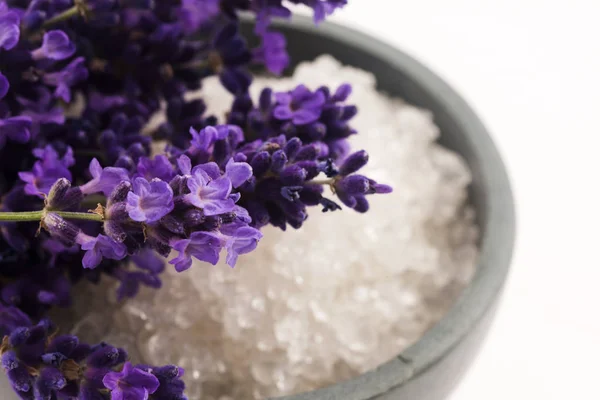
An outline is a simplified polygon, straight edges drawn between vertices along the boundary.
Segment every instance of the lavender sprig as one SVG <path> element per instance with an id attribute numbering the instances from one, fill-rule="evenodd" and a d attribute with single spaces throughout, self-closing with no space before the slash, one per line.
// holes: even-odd
<path id="1" fill-rule="evenodd" d="M 190 268 L 194 258 L 215 265 L 223 252 L 229 265 L 234 266 L 239 256 L 255 250 L 264 225 L 299 228 L 308 215 L 308 207 L 319 206 L 326 212 L 342 209 L 338 202 L 361 213 L 368 210 L 367 195 L 388 192 L 392 189 L 357 173 L 369 159 L 365 152 L 351 153 L 347 138 L 357 132 L 350 126 L 357 107 L 347 104 L 351 87 L 309 89 L 303 85 L 281 94 L 266 88 L 256 103 L 249 96 L 250 66 L 261 66 L 280 75 L 289 63 L 285 37 L 270 26 L 271 18 L 291 16 L 286 4 L 301 4 L 313 10 L 316 23 L 346 4 L 346 0 L 191 0 L 162 1 L 106 0 L 0 0 L 0 171 L 0 325 L 2 364 L 16 392 L 24 399 L 119 399 L 184 400 L 183 370 L 172 366 L 156 368 L 128 363 L 124 350 L 103 344 L 89 347 L 73 336 L 57 336 L 45 316 L 51 307 L 72 305 L 71 286 L 83 278 L 97 283 L 103 274 L 119 280 L 118 298 L 134 297 L 142 286 L 160 288 L 165 258 L 173 254 L 169 262 L 178 272 Z M 201 88 L 202 79 L 216 75 L 235 99 L 224 121 L 208 113 L 203 99 L 187 100 L 184 93 Z M 252 49 L 239 32 L 239 12 L 250 12 L 256 16 L 255 32 L 261 45 Z M 149 132 L 150 119 L 166 103 L 166 122 Z M 151 156 L 152 138 L 167 141 L 165 153 Z M 325 197 L 324 186 L 332 188 L 332 199 Z"/>

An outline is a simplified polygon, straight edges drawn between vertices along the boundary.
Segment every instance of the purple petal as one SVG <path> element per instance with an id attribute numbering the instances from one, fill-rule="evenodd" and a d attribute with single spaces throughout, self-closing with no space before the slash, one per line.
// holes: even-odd
<path id="1" fill-rule="evenodd" d="M 302 102 L 302 108 L 309 109 L 319 108 L 322 107 L 326 100 L 325 97 L 324 93 L 321 91 L 317 91 L 307 99 L 303 101 Z"/>
<path id="2" fill-rule="evenodd" d="M 143 371 L 138 368 L 134 368 L 129 374 L 126 378 L 128 384 L 133 387 L 144 388 L 150 394 L 154 393 L 158 389 L 159 385 L 159 381 L 155 376 L 148 372 Z"/>
<path id="3" fill-rule="evenodd" d="M 7 12 L 9 13 L 0 16 L 0 49 L 10 50 L 16 46 L 19 40 L 20 35 L 19 22 L 20 24 L 19 18 L 17 14 L 13 12 Z"/>
<path id="4" fill-rule="evenodd" d="M 292 101 L 292 95 L 288 93 L 284 92 L 280 92 L 282 93 L 275 93 L 274 96 L 276 103 L 280 105 L 290 105 Z"/>
<path id="5" fill-rule="evenodd" d="M 164 260 L 160 257 L 153 251 L 149 249 L 143 249 L 131 257 L 131 259 L 138 267 L 142 269 L 150 272 L 156 274 L 163 272 L 164 268 Z"/>
<path id="6" fill-rule="evenodd" d="M 226 171 L 225 176 L 230 179 L 233 187 L 237 188 L 246 182 L 251 177 L 253 173 L 252 169 L 250 165 L 244 162 L 234 162 L 233 158 L 228 161 L 226 167 Z"/>
<path id="7" fill-rule="evenodd" d="M 149 183 L 145 178 L 139 177 L 134 180 L 133 191 L 128 193 L 127 200 L 126 209 L 131 219 L 135 221 L 152 223 L 157 221 L 172 211 L 174 206 L 172 189 L 166 182 L 159 180 L 154 180 Z"/>
<path id="8" fill-rule="evenodd" d="M 20 143 L 24 143 L 28 142 L 31 136 L 30 129 L 31 129 L 32 121 L 30 117 L 24 116 L 16 116 L 18 117 L 13 117 L 2 120 L 0 118 L 0 134 L 5 135 L 12 140 Z"/>
<path id="9" fill-rule="evenodd" d="M 258 241 L 263 237 L 259 230 L 247 226 L 237 229 L 234 235 L 230 237 L 227 242 L 226 247 L 228 252 L 226 261 L 231 267 L 235 266 L 238 256 L 251 252 L 257 247 Z"/>
<path id="10" fill-rule="evenodd" d="M 196 168 L 200 169 L 206 173 L 210 179 L 217 179 L 222 176 L 221 175 L 221 171 L 217 164 L 214 162 L 209 162 L 211 163 L 207 163 L 199 165 L 194 168 Z"/>
<path id="11" fill-rule="evenodd" d="M 283 120 L 287 120 L 291 119 L 294 115 L 294 113 L 288 105 L 281 105 L 276 107 L 273 111 L 273 115 L 276 119 Z"/>
<path id="12" fill-rule="evenodd" d="M 177 272 L 181 272 L 186 270 L 190 268 L 192 264 L 192 260 L 190 255 L 185 252 L 188 246 L 191 241 L 188 239 L 182 239 L 171 244 L 171 246 L 174 250 L 179 252 L 178 256 L 170 261 L 168 262 L 174 266 Z"/>
<path id="13" fill-rule="evenodd" d="M 93 269 L 97 267 L 100 263 L 102 259 L 101 254 L 95 249 L 93 248 L 87 251 L 82 259 L 82 264 L 84 268 L 89 269 Z"/>
<path id="14" fill-rule="evenodd" d="M 177 160 L 177 164 L 179 169 L 182 174 L 187 175 L 191 175 L 191 170 L 192 166 L 191 165 L 191 161 L 189 157 L 185 155 L 181 155 Z"/>
<path id="15" fill-rule="evenodd" d="M 100 177 L 101 174 L 103 169 L 102 168 L 99 162 L 95 157 L 90 163 L 89 167 L 89 171 L 92 177 L 95 178 Z"/>
<path id="16" fill-rule="evenodd" d="M 320 110 L 317 111 L 315 110 L 300 109 L 300 110 L 294 112 L 292 122 L 297 125 L 304 125 L 309 124 L 318 120 L 320 116 Z"/>
<path id="17" fill-rule="evenodd" d="M 75 45 L 70 40 L 65 32 L 58 30 L 47 31 L 44 35 L 43 43 L 40 49 L 34 51 L 32 55 L 34 59 L 48 58 L 54 60 L 63 60 L 72 56 L 75 51 Z"/>

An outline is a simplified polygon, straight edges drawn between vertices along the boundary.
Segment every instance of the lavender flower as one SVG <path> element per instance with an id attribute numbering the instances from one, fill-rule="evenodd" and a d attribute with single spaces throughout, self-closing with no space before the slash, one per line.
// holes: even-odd
<path id="1" fill-rule="evenodd" d="M 220 11 L 220 0 L 182 0 L 180 8 L 176 11 L 185 33 L 189 34 L 193 34 L 201 27 L 217 15 Z"/>
<path id="2" fill-rule="evenodd" d="M 273 111 L 273 116 L 279 120 L 291 120 L 294 125 L 305 125 L 317 121 L 321 114 L 322 108 L 325 103 L 325 97 L 321 91 L 311 92 L 306 86 L 300 85 L 292 91 L 288 93 L 279 93 L 275 95 L 276 101 L 276 106 Z"/>
<path id="3" fill-rule="evenodd" d="M 232 187 L 232 183 L 230 179 L 225 176 L 216 176 L 208 173 L 214 169 L 219 170 L 217 165 L 212 163 L 196 166 L 191 172 L 191 176 L 187 181 L 187 186 L 190 192 L 184 196 L 185 201 L 192 205 L 201 209 L 206 216 L 216 215 L 232 211 L 235 205 L 234 201 L 230 197 Z"/>
<path id="4" fill-rule="evenodd" d="M 124 350 L 105 343 L 94 345 L 83 343 L 75 336 L 67 335 L 55 336 L 55 326 L 48 320 L 44 319 L 34 326 L 29 322 L 14 329 L 10 335 L 4 337 L 1 352 L 1 363 L 14 390 L 22 399 L 47 399 L 64 398 L 88 400 L 93 399 L 105 399 L 108 391 L 112 399 L 143 400 L 161 400 L 184 399 L 183 392 L 185 386 L 181 380 L 184 370 L 173 366 L 153 367 L 144 365 L 134 366 L 127 360 L 127 354 Z"/>
<path id="5" fill-rule="evenodd" d="M 202 231 L 192 233 L 189 239 L 183 239 L 175 240 L 171 243 L 171 247 L 175 250 L 179 252 L 178 256 L 168 263 L 174 265 L 177 271 L 181 272 L 190 268 L 192 263 L 192 257 L 215 265 L 218 261 L 221 248 L 221 240 L 219 236 L 209 232 L 203 232 Z"/>
<path id="6" fill-rule="evenodd" d="M 106 196 L 110 195 L 119 183 L 124 182 L 129 182 L 130 179 L 128 171 L 122 168 L 108 167 L 102 168 L 98 160 L 94 158 L 90 163 L 89 168 L 89 172 L 92 177 L 91 180 L 80 187 L 82 193 L 89 194 L 101 192 Z"/>
<path id="7" fill-rule="evenodd" d="M 302 85 L 282 94 L 266 88 L 255 106 L 248 92 L 250 63 L 260 64 L 278 74 L 289 64 L 285 37 L 269 27 L 272 18 L 292 15 L 283 0 L 188 0 L 161 2 L 131 0 L 41 1 L 0 1 L 0 171 L 0 211 L 21 213 L 30 223 L 3 222 L 0 226 L 0 332 L 7 335 L 0 349 L 2 364 L 15 390 L 24 399 L 81 399 L 184 400 L 183 370 L 174 366 L 155 367 L 126 363 L 126 352 L 105 344 L 90 346 L 71 336 L 50 336 L 54 328 L 46 319 L 32 325 L 52 307 L 71 305 L 71 285 L 82 278 L 97 282 L 102 274 L 119 281 L 118 298 L 134 297 L 142 285 L 159 289 L 165 258 L 175 249 L 176 257 L 169 262 L 180 272 L 190 267 L 194 258 L 216 265 L 222 250 L 226 250 L 226 262 L 233 267 L 239 256 L 254 250 L 262 236 L 259 228 L 269 223 L 284 229 L 301 227 L 311 206 L 321 206 L 325 212 L 341 209 L 334 200 L 323 197 L 323 186 L 333 187 L 340 202 L 364 213 L 369 207 L 367 196 L 392 190 L 357 172 L 367 163 L 366 152 L 351 154 L 346 138 L 357 132 L 350 126 L 357 108 L 346 103 L 352 90 L 349 85 L 312 91 Z M 200 88 L 202 79 L 214 74 L 235 97 L 225 125 L 218 125 L 219 119 L 208 114 L 203 99 L 185 100 L 185 93 Z M 251 12 L 257 16 L 255 31 L 262 44 L 252 49 L 239 32 L 239 12 Z M 310 7 L 318 21 L 345 4 L 347 0 L 293 0 L 295 4 Z M 150 117 L 166 103 L 167 122 L 151 130 Z M 167 141 L 165 155 L 151 157 L 151 138 Z M 99 204 L 91 215 L 87 209 Z"/>
<path id="8" fill-rule="evenodd" d="M 101 234 L 95 237 L 89 236 L 80 231 L 75 238 L 75 242 L 79 244 L 82 250 L 86 251 L 82 261 L 84 268 L 92 269 L 97 267 L 104 257 L 105 258 L 116 260 L 121 260 L 126 256 L 127 252 L 126 246 L 106 236 Z"/>
<path id="9" fill-rule="evenodd" d="M 72 149 L 69 147 L 61 158 L 58 153 L 50 144 L 45 147 L 38 149 L 34 149 L 33 153 L 39 160 L 34 164 L 33 169 L 29 172 L 19 172 L 19 176 L 22 181 L 26 183 L 24 190 L 26 194 L 42 197 L 47 194 L 54 183 L 60 178 L 73 179 L 69 167 L 75 163 Z"/>
<path id="10" fill-rule="evenodd" d="M 82 81 L 88 78 L 88 71 L 84 64 L 86 60 L 82 57 L 78 57 L 66 66 L 63 70 L 46 74 L 43 79 L 46 84 L 56 88 L 54 94 L 57 97 L 68 103 L 71 101 L 71 88 Z"/>
<path id="11" fill-rule="evenodd" d="M 20 19 L 17 13 L 8 9 L 6 3 L 0 3 L 0 49 L 10 50 L 16 46 L 19 40 L 20 34 Z"/>
<path id="12" fill-rule="evenodd" d="M 59 30 L 53 30 L 45 33 L 44 36 L 42 46 L 31 53 L 33 60 L 39 60 L 45 58 L 55 60 L 63 60 L 72 56 L 75 51 L 75 46 L 64 32 Z"/>
<path id="13" fill-rule="evenodd" d="M 121 372 L 110 372 L 105 375 L 102 381 L 105 387 L 109 389 L 113 400 L 140 399 L 147 399 L 149 394 L 154 393 L 160 385 L 158 379 L 150 373 L 134 367 L 130 362 L 126 362 Z"/>
<path id="14" fill-rule="evenodd" d="M 286 49 L 287 43 L 284 35 L 278 32 L 273 32 L 267 31 L 261 35 L 262 39 L 262 43 L 260 47 L 254 50 L 254 60 L 262 63 L 266 66 L 268 70 L 276 74 L 280 75 L 289 64 L 290 59 Z"/>
<path id="15" fill-rule="evenodd" d="M 148 182 L 145 178 L 139 177 L 134 180 L 133 185 L 133 191 L 128 193 L 126 209 L 131 219 L 135 221 L 152 223 L 159 220 L 173 210 L 174 205 L 173 200 L 173 191 L 167 183 L 159 179 Z"/>

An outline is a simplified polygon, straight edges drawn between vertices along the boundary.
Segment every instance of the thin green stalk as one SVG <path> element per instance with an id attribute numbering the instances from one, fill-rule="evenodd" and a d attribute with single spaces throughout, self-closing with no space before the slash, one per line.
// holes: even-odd
<path id="1" fill-rule="evenodd" d="M 0 212 L 0 221 L 24 222 L 25 221 L 40 221 L 43 215 L 43 211 L 31 211 L 27 212 Z"/>
<path id="2" fill-rule="evenodd" d="M 0 221 L 14 222 L 41 221 L 46 211 L 41 210 L 39 211 L 13 212 L 0 212 Z M 50 211 L 66 219 L 84 220 L 102 222 L 103 220 L 101 215 L 94 213 L 73 212 L 61 211 Z"/>
<path id="3" fill-rule="evenodd" d="M 69 19 L 77 15 L 81 15 L 81 6 L 76 4 L 72 7 L 57 15 L 44 22 L 44 27 L 48 27 L 55 24 Z"/>

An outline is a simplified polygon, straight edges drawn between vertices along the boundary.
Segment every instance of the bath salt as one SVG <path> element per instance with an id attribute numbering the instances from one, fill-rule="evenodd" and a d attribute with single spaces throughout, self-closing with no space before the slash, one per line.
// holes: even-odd
<path id="1" fill-rule="evenodd" d="M 352 124 L 359 133 L 350 138 L 354 150 L 364 149 L 371 155 L 364 174 L 394 187 L 392 195 L 370 197 L 371 209 L 366 215 L 348 209 L 324 214 L 315 206 L 301 230 L 288 229 L 285 233 L 273 227 L 264 228 L 264 236 L 256 251 L 240 258 L 234 270 L 223 263 L 214 266 L 196 261 L 190 270 L 178 274 L 168 265 L 161 290 L 143 289 L 136 298 L 118 304 L 115 299 L 113 282 L 106 279 L 99 285 L 81 287 L 90 301 L 75 308 L 73 332 L 88 341 L 106 341 L 126 348 L 135 362 L 157 365 L 175 364 L 185 368 L 189 399 L 222 400 L 262 398 L 308 391 L 356 376 L 389 360 L 416 341 L 445 314 L 474 274 L 478 253 L 474 211 L 467 203 L 467 189 L 472 177 L 462 157 L 436 143 L 439 133 L 430 113 L 378 92 L 373 74 L 342 65 L 327 55 L 300 65 L 290 79 L 256 79 L 250 91 L 255 99 L 265 85 L 286 92 L 301 83 L 315 89 L 323 84 L 334 88 L 348 82 L 354 89 L 349 101 L 360 109 Z M 233 100 L 217 81 L 208 79 L 200 92 L 213 114 L 223 116 Z"/>

